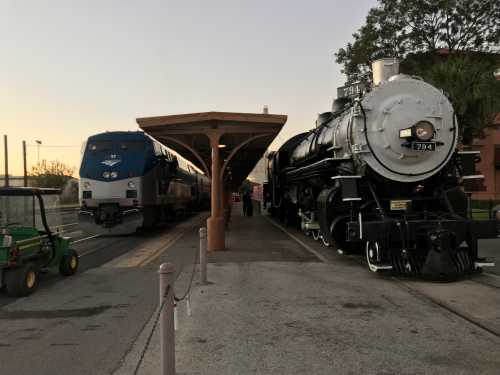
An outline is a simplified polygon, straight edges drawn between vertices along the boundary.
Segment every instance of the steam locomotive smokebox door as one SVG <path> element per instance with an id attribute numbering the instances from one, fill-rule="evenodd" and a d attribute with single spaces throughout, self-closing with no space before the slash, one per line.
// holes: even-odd
<path id="1" fill-rule="evenodd" d="M 476 171 L 476 163 L 480 162 L 481 158 L 480 155 L 480 151 L 460 151 L 458 153 L 462 170 L 463 185 L 466 192 L 471 192 L 484 190 L 483 181 L 485 176 L 480 174 Z"/>
<path id="2" fill-rule="evenodd" d="M 347 176 L 336 176 L 331 179 L 338 180 L 340 184 L 342 197 L 342 201 L 345 202 L 360 201 L 361 199 L 359 195 L 358 184 L 358 180 L 362 177 L 358 175 L 349 175 Z"/>

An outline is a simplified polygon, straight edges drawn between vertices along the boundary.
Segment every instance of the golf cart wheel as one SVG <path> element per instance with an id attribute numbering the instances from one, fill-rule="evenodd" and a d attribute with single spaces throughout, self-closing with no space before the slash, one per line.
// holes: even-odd
<path id="1" fill-rule="evenodd" d="M 74 275 L 76 272 L 78 268 L 79 262 L 79 257 L 76 251 L 72 249 L 69 249 L 68 254 L 62 257 L 60 264 L 59 270 L 61 275 L 68 276 Z"/>
<path id="2" fill-rule="evenodd" d="M 30 294 L 36 290 L 38 283 L 38 271 L 35 265 L 29 263 L 20 267 L 8 270 L 5 274 L 5 283 L 7 294 L 12 297 L 19 297 L 26 296 Z"/>

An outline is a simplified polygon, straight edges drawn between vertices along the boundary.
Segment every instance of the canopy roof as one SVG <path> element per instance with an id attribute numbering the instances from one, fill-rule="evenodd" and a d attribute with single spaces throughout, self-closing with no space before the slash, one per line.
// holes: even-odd
<path id="1" fill-rule="evenodd" d="M 193 163 L 208 175 L 210 174 L 211 158 L 210 134 L 219 133 L 221 137 L 219 143 L 224 170 L 224 182 L 233 189 L 239 187 L 253 169 L 268 147 L 282 128 L 287 119 L 287 115 L 220 112 L 204 112 L 177 115 L 137 118 L 138 125 L 148 134 Z"/>

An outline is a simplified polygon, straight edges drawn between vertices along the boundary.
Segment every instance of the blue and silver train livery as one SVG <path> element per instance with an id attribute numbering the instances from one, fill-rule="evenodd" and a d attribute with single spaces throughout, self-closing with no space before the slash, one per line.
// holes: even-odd
<path id="1" fill-rule="evenodd" d="M 208 206 L 210 198 L 210 183 L 208 178 L 189 162 L 174 154 L 161 144 L 139 130 L 134 132 L 118 131 L 98 134 L 89 137 L 84 145 L 80 173 L 80 181 L 79 198 L 80 202 L 79 223 L 84 232 L 93 233 L 122 234 L 135 232 L 139 227 L 149 227 L 176 216 L 177 213 Z"/>

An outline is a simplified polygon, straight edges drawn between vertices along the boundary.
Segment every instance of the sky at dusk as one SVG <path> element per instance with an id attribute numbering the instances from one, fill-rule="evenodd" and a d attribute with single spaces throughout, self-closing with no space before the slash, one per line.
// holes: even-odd
<path id="1" fill-rule="evenodd" d="M 340 65 L 335 64 L 333 53 L 352 39 L 351 34 L 361 26 L 369 9 L 376 4 L 376 0 L 243 1 L 227 0 L 195 1 L 118 1 L 0 0 L 0 32 L 2 39 L 0 50 L 0 134 L 9 136 L 10 173 L 22 174 L 21 140 L 28 142 L 28 164 L 37 163 L 35 140 L 41 140 L 40 159 L 59 160 L 78 168 L 81 144 L 90 135 L 108 130 L 137 130 L 136 117 L 208 111 L 261 112 L 264 105 L 268 105 L 271 113 L 288 114 L 288 122 L 274 144 L 274 149 L 291 136 L 312 127 L 318 113 L 329 110 L 338 86 L 344 83 Z M 2 175 L 4 159 L 2 146 L 0 170 Z"/>

